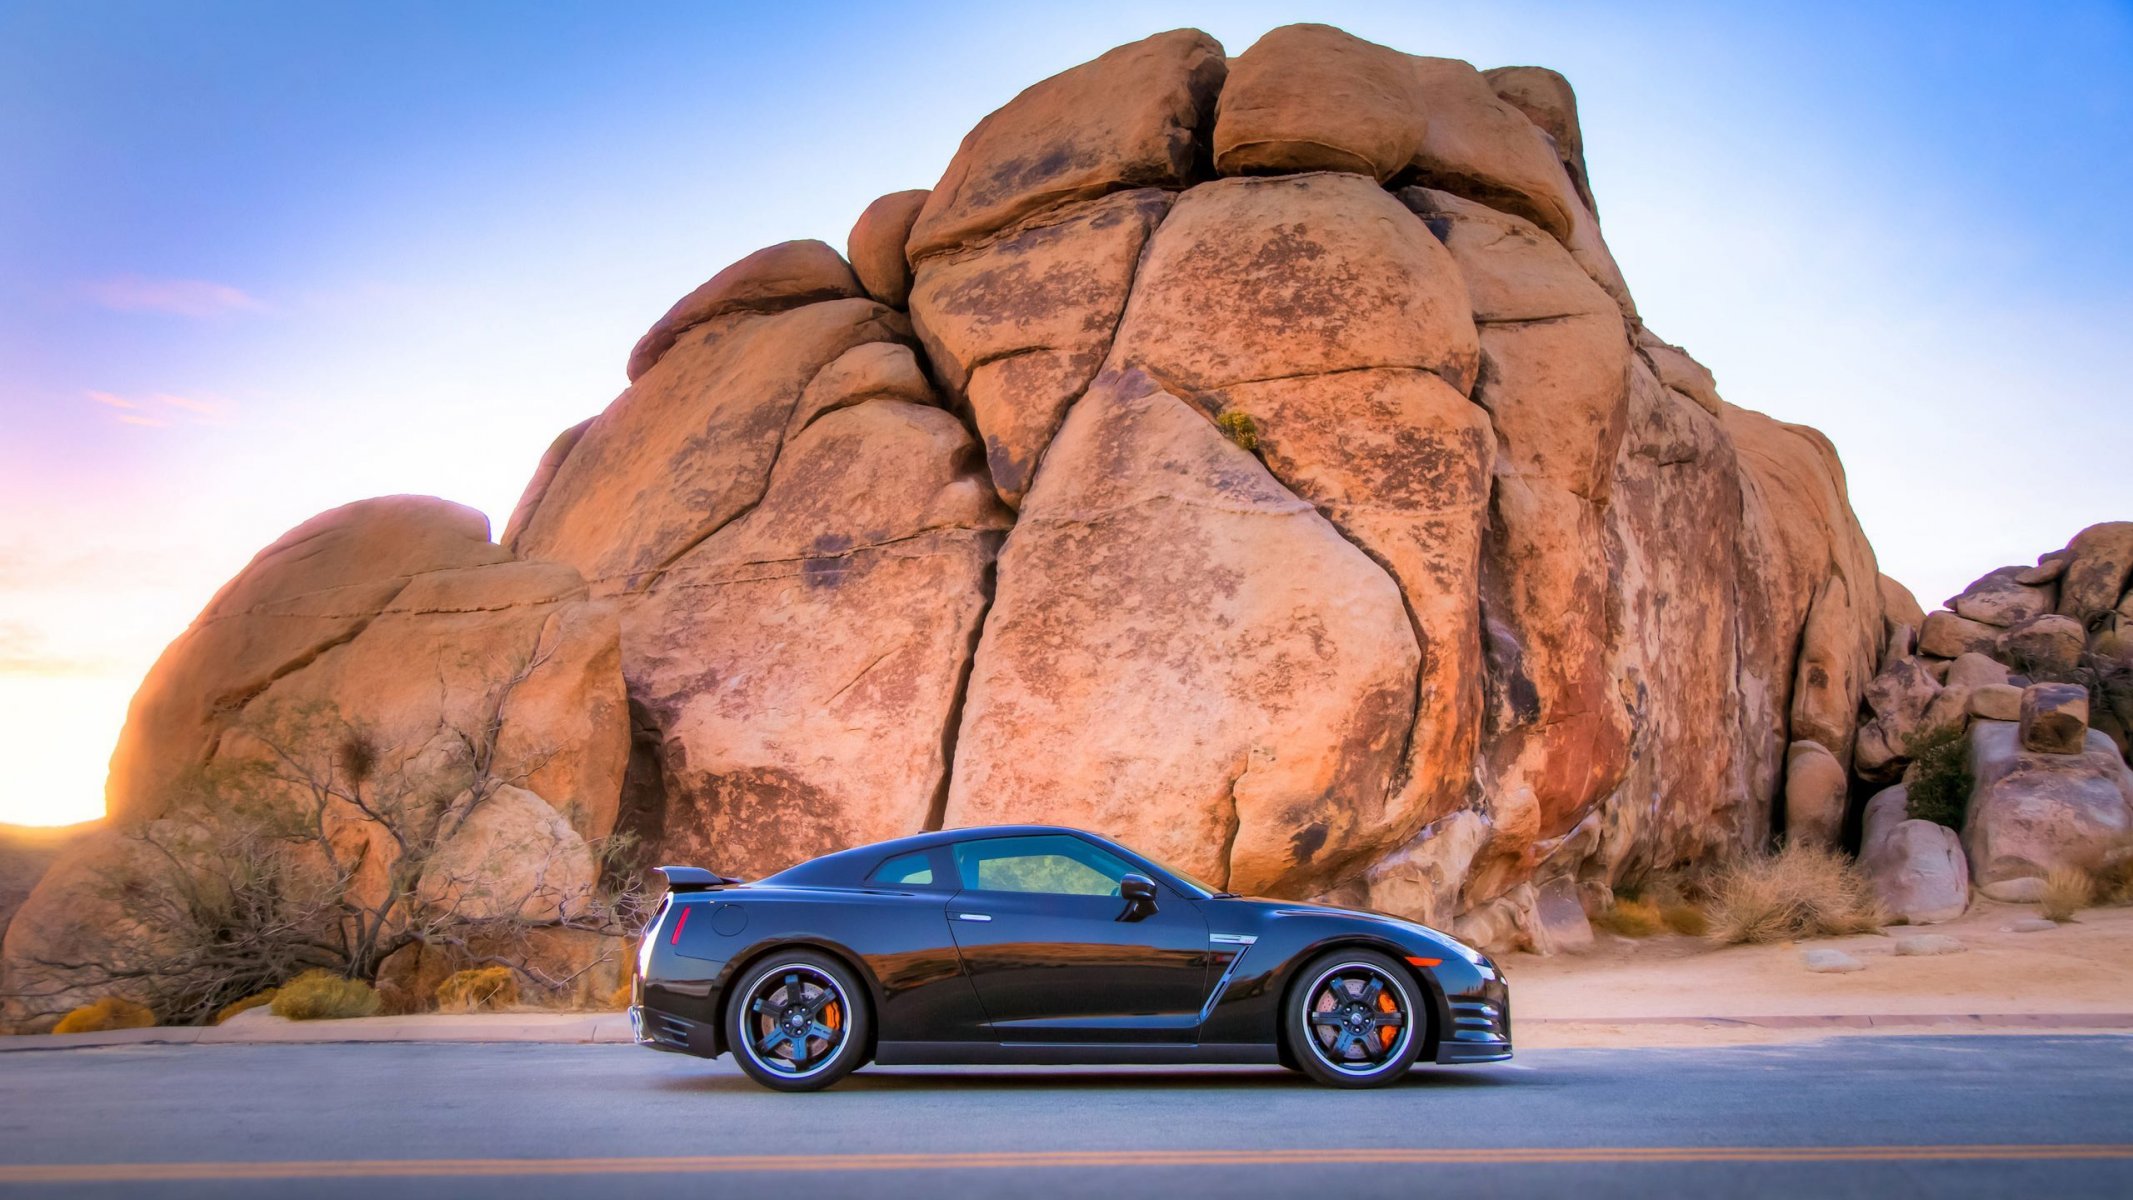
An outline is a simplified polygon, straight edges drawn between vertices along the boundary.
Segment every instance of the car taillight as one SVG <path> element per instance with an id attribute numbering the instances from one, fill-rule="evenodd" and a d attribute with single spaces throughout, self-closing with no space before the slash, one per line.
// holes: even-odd
<path id="1" fill-rule="evenodd" d="M 669 938 L 669 946 L 678 946 L 683 931 L 686 925 L 693 906 L 683 906 L 677 919 Z"/>

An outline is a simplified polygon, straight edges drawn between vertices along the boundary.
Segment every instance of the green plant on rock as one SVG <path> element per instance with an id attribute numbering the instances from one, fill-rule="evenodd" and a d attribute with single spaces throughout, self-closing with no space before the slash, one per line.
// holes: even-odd
<path id="1" fill-rule="evenodd" d="M 1910 818 L 1932 821 L 1958 830 L 1962 827 L 1974 782 L 1968 765 L 1963 725 L 1957 723 L 1924 731 L 1910 740 L 1908 747 L 1914 766 L 1906 786 L 1907 814 Z"/>
<path id="2" fill-rule="evenodd" d="M 1215 425 L 1226 437 L 1243 450 L 1256 453 L 1260 443 L 1256 423 L 1250 415 L 1240 410 L 1228 410 L 1215 417 Z"/>
<path id="3" fill-rule="evenodd" d="M 280 988 L 271 1004 L 273 1014 L 292 1020 L 340 1019 L 373 1016 L 378 1012 L 381 1001 L 376 989 L 367 982 L 346 978 L 326 969 L 314 969 L 303 973 Z"/>

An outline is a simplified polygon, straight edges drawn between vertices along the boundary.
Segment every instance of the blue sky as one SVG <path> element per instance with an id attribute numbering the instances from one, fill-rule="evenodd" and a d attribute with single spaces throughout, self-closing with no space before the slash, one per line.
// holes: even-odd
<path id="1" fill-rule="evenodd" d="M 675 298 L 750 249 L 800 235 L 841 244 L 855 214 L 878 193 L 933 183 L 968 126 L 1031 81 L 1151 31 L 1198 24 L 1237 52 L 1274 24 L 1321 19 L 1410 52 L 1557 67 L 1577 86 L 1602 225 L 1652 328 L 1712 366 L 1728 399 L 1831 434 L 1884 567 L 1933 604 L 1988 567 L 2035 558 L 2093 520 L 2132 518 L 2133 230 L 2123 216 L 2133 178 L 2133 8 L 2126 4 L 1721 6 L 1545 4 L 791 5 L 0 3 L 0 500 L 0 821 L 92 816 L 125 697 L 158 650 L 254 550 L 315 510 L 395 490 L 445 494 L 503 518 L 548 439 L 617 393 L 628 347 Z"/>

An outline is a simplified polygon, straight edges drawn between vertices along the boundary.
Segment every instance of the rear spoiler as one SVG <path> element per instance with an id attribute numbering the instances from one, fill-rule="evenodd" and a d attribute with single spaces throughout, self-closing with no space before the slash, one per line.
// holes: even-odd
<path id="1" fill-rule="evenodd" d="M 701 868 L 685 866 L 672 865 L 652 868 L 665 878 L 670 893 L 687 893 L 713 890 L 741 883 L 739 879 L 723 876 Z"/>

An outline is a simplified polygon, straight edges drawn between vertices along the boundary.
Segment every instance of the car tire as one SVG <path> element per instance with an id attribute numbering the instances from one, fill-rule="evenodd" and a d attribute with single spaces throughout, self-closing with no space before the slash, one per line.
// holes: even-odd
<path id="1" fill-rule="evenodd" d="M 816 1091 L 836 1083 L 864 1063 L 871 1036 L 871 1017 L 866 991 L 848 965 L 819 951 L 795 949 L 768 954 L 738 975 L 724 1021 L 725 1042 L 743 1071 L 757 1083 L 780 1092 Z"/>
<path id="2" fill-rule="evenodd" d="M 1316 958 L 1301 971 L 1283 1007 L 1283 1039 L 1299 1070 L 1321 1085 L 1344 1088 L 1378 1087 L 1402 1077 L 1412 1067 L 1428 1034 L 1427 994 L 1414 975 L 1390 957 L 1371 950 L 1338 950 Z"/>

